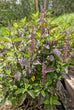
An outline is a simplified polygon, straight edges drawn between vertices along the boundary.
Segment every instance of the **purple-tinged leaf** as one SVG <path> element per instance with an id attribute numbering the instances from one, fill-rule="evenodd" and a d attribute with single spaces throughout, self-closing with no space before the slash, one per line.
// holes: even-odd
<path id="1" fill-rule="evenodd" d="M 0 53 L 0 57 L 4 56 L 2 55 L 4 54 Z"/>
<path id="2" fill-rule="evenodd" d="M 22 31 L 25 32 L 25 28 L 21 28 Z"/>
<path id="3" fill-rule="evenodd" d="M 50 45 L 52 45 L 52 41 L 50 41 L 46 40 L 46 42 Z"/>
<path id="4" fill-rule="evenodd" d="M 59 49 L 53 49 L 53 53 L 58 55 L 59 59 L 61 58 L 61 51 L 60 53 Z"/>
<path id="5" fill-rule="evenodd" d="M 21 74 L 22 73 L 18 72 L 13 76 L 18 80 L 16 81 L 20 81 L 21 75 Z"/>
<path id="6" fill-rule="evenodd" d="M 38 54 L 40 54 L 40 51 L 38 51 Z"/>
<path id="7" fill-rule="evenodd" d="M 27 93 L 33 98 L 35 98 L 35 96 L 32 90 L 28 91 L 27 89 Z"/>
<path id="8" fill-rule="evenodd" d="M 0 68 L 3 68 L 3 65 L 0 65 Z"/>
<path id="9" fill-rule="evenodd" d="M 24 94 L 21 100 L 20 106 L 21 105 L 22 105 L 26 98 L 26 95 Z"/>
<path id="10" fill-rule="evenodd" d="M 29 35 L 28 34 L 27 39 L 31 38 L 31 35 Z"/>
<path id="11" fill-rule="evenodd" d="M 43 47 L 46 47 L 44 48 L 49 49 L 49 45 L 43 45 Z"/>
<path id="12" fill-rule="evenodd" d="M 67 74 L 65 77 L 65 79 L 67 79 L 71 80 L 71 77 Z"/>
<path id="13" fill-rule="evenodd" d="M 44 37 L 48 37 L 49 35 L 50 34 L 45 34 Z"/>
<path id="14" fill-rule="evenodd" d="M 52 94 L 53 92 L 49 89 L 47 89 L 48 92 Z"/>
<path id="15" fill-rule="evenodd" d="M 48 55 L 47 58 L 49 61 L 54 61 L 54 56 L 52 55 Z"/>
<path id="16" fill-rule="evenodd" d="M 66 67 L 68 66 L 64 67 L 64 69 L 67 75 L 68 73 L 68 67 Z"/>
<path id="17" fill-rule="evenodd" d="M 70 54 L 73 58 L 74 56 L 74 52 L 70 52 Z"/>
<path id="18" fill-rule="evenodd" d="M 40 21 L 40 18 L 37 18 L 38 21 Z"/>
<path id="19" fill-rule="evenodd" d="M 19 59 L 19 63 L 23 66 L 25 66 L 29 67 L 29 66 L 28 62 L 24 59 L 21 59 L 20 61 Z"/>
<path id="20" fill-rule="evenodd" d="M 15 58 L 8 58 L 4 61 L 8 60 L 13 61 L 11 60 L 15 60 Z"/>
<path id="21" fill-rule="evenodd" d="M 27 44 L 31 43 L 31 41 L 30 39 L 27 43 Z"/>
<path id="22" fill-rule="evenodd" d="M 44 100 L 44 98 L 41 94 L 40 98 L 39 105 L 42 105 Z"/>
<path id="23" fill-rule="evenodd" d="M 35 60 L 33 64 L 36 65 L 40 65 L 42 64 L 38 61 L 40 60 L 36 60 L 36 62 Z"/>
<path id="24" fill-rule="evenodd" d="M 30 73 L 31 75 L 32 70 L 31 72 L 31 68 L 27 68 L 26 72 L 28 76 Z"/>
<path id="25" fill-rule="evenodd" d="M 57 87 L 60 92 L 62 88 L 61 87 L 61 82 L 59 81 L 57 81 Z"/>
<path id="26" fill-rule="evenodd" d="M 74 71 L 74 65 L 71 70 L 72 71 Z"/>
<path id="27" fill-rule="evenodd" d="M 21 35 L 21 31 L 19 30 L 18 29 L 18 34 Z"/>
<path id="28" fill-rule="evenodd" d="M 55 72 L 54 71 L 56 70 L 52 67 L 51 67 L 47 69 L 46 68 L 45 73 Z"/>
<path id="29" fill-rule="evenodd" d="M 24 33 L 20 36 L 23 37 L 24 37 Z"/>

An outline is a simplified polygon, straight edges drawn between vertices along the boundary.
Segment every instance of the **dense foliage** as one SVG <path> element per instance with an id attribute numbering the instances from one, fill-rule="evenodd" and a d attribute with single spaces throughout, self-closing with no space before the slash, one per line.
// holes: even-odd
<path id="1" fill-rule="evenodd" d="M 73 57 L 72 48 L 70 48 L 74 45 L 73 37 L 70 35 L 72 34 L 72 30 L 71 29 L 65 30 L 63 33 L 60 28 L 58 30 L 57 26 L 58 27 L 57 25 L 52 23 L 53 21 L 50 17 L 50 13 L 48 12 L 45 14 L 41 9 L 41 13 L 37 12 L 37 13 L 32 15 L 32 18 L 30 22 L 26 22 L 26 17 L 22 20 L 19 22 L 13 24 L 13 30 L 11 27 L 9 22 L 8 21 L 9 26 L 9 30 L 7 30 L 8 36 L 6 37 L 0 37 L 0 82 L 3 87 L 2 91 L 3 93 L 2 99 L 2 103 L 6 101 L 6 99 L 11 100 L 13 105 L 17 103 L 16 102 L 20 105 L 22 105 L 25 100 L 29 98 L 31 101 L 32 106 L 33 104 L 34 103 L 32 102 L 37 101 L 38 105 L 44 104 L 45 110 L 49 110 L 49 105 L 53 110 L 53 105 L 55 105 L 60 104 L 59 100 L 58 102 L 57 91 L 61 90 L 60 86 L 59 85 L 60 81 L 64 78 L 70 78 L 68 74 L 68 70 L 72 69 L 72 66 L 74 62 L 71 62 L 71 57 Z M 1 90 L 0 92 L 1 94 Z"/>

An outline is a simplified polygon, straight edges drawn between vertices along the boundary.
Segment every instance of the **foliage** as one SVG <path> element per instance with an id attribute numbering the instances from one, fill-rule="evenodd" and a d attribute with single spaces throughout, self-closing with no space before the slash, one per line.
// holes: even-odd
<path id="1" fill-rule="evenodd" d="M 16 20 L 16 21 L 21 19 L 25 17 L 25 15 L 28 19 L 31 13 L 32 13 L 34 8 L 33 9 L 33 4 L 31 0 L 30 2 L 27 0 L 21 0 L 20 3 L 16 3 L 17 0 L 8 1 L 4 0 L 1 0 L 0 3 L 0 26 L 7 26 L 8 24 L 8 19 L 12 24 L 12 22 Z"/>
<path id="2" fill-rule="evenodd" d="M 65 14 L 58 17 L 55 17 L 54 21 L 53 19 L 53 23 L 56 23 L 59 27 L 63 28 L 64 27 L 68 29 L 69 29 L 73 28 L 74 22 L 74 13 L 69 13 L 71 14 Z"/>
<path id="3" fill-rule="evenodd" d="M 6 37 L 7 36 L 6 29 L 7 31 L 7 27 L 4 27 L 4 26 L 0 28 L 0 36 Z"/>
<path id="4" fill-rule="evenodd" d="M 66 13 L 70 13 L 74 12 L 74 6 L 73 8 L 74 3 L 73 0 L 64 0 L 66 1 L 62 0 L 52 0 L 52 7 L 54 10 L 54 14 L 58 16 L 59 15 Z"/>
<path id="5" fill-rule="evenodd" d="M 25 100 L 29 97 L 31 97 L 32 101 L 38 100 L 38 103 L 39 105 L 44 104 L 47 110 L 49 110 L 49 106 L 51 106 L 51 110 L 54 104 L 55 105 L 60 104 L 59 100 L 58 102 L 57 91 L 61 89 L 60 86 L 58 86 L 61 79 L 66 77 L 70 78 L 68 76 L 67 70 L 68 72 L 68 68 L 70 61 L 71 55 L 69 56 L 69 40 L 70 42 L 68 35 L 69 37 L 71 33 L 70 30 L 66 30 L 65 32 L 61 34 L 60 29 L 57 33 L 57 28 L 56 30 L 54 29 L 58 26 L 57 25 L 52 23 L 53 21 L 54 20 L 50 19 L 50 15 L 48 11 L 46 14 L 46 16 L 41 9 L 41 13 L 37 12 L 37 13 L 32 15 L 32 20 L 28 22 L 26 22 L 26 17 L 22 20 L 19 22 L 13 24 L 14 28 L 12 31 L 11 27 L 9 22 L 9 30 L 7 31 L 8 35 L 7 37 L 0 37 L 0 43 L 1 41 L 0 48 L 0 81 L 2 82 L 0 82 L 3 87 L 3 89 L 2 91 L 4 95 L 4 97 L 2 97 L 2 102 L 5 102 L 6 98 L 7 99 L 11 100 L 13 105 L 17 103 L 16 102 L 20 105 L 22 105 L 24 101 Z M 66 51 L 62 49 L 63 47 L 66 48 Z M 62 41 L 63 37 L 65 40 Z M 66 47 L 63 46 L 65 46 L 64 43 L 66 44 Z M 70 70 L 72 68 L 70 67 L 69 67 Z M 72 46 L 72 42 L 71 44 L 70 46 Z M 63 54 L 66 53 L 65 55 Z M 66 62 L 67 60 L 67 64 Z"/>

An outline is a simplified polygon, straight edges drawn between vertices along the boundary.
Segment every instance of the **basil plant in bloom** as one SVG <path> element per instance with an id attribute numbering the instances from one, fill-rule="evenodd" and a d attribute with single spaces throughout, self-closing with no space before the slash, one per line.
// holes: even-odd
<path id="1" fill-rule="evenodd" d="M 64 79 L 66 75 L 65 68 L 67 65 L 63 60 L 65 55 L 64 52 L 65 51 L 61 49 L 61 45 L 63 46 L 63 44 L 60 45 L 57 41 L 61 41 L 60 32 L 56 33 L 59 35 L 55 40 L 55 35 L 56 31 L 54 32 L 51 31 L 58 28 L 56 24 L 52 24 L 52 18 L 50 17 L 50 13 L 47 12 L 46 15 L 42 10 L 41 13 L 37 12 L 37 13 L 32 15 L 32 17 L 31 21 L 27 22 L 26 21 L 26 17 L 22 20 L 19 22 L 13 24 L 13 27 L 10 26 L 10 23 L 8 23 L 9 25 L 9 29 L 6 31 L 8 35 L 8 37 L 0 37 L 0 82 L 2 86 L 2 90 L 3 96 L 0 98 L 2 99 L 1 101 L 2 103 L 6 101 L 7 100 L 11 100 L 13 105 L 15 105 L 17 102 L 20 107 L 23 104 L 26 99 L 30 98 L 32 103 L 37 100 L 39 106 L 40 105 L 44 104 L 43 105 L 48 108 L 45 109 L 48 109 L 50 105 L 52 109 L 53 105 L 57 105 L 61 103 L 58 101 L 57 92 L 57 91 L 61 90 L 59 83 L 63 77 Z M 60 40 L 59 38 L 60 36 Z M 64 53 L 64 57 L 63 55 Z"/>

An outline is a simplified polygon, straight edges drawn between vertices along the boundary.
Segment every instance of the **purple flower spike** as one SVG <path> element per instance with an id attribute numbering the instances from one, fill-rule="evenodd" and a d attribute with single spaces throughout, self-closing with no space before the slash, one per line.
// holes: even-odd
<path id="1" fill-rule="evenodd" d="M 31 29 L 32 27 L 31 39 L 31 55 L 33 55 L 34 51 L 34 31 L 33 33 L 34 29 L 34 26 L 32 24 Z"/>
<path id="2" fill-rule="evenodd" d="M 42 85 L 44 88 L 45 84 L 45 80 L 46 76 L 45 69 L 45 65 L 43 61 L 42 66 Z"/>
<path id="3" fill-rule="evenodd" d="M 72 31 L 68 30 L 70 31 L 66 30 L 67 35 L 65 44 L 64 45 L 64 51 L 63 58 L 63 62 L 65 62 L 65 60 L 67 57 L 67 53 L 69 45 L 69 36 L 71 32 Z"/>

